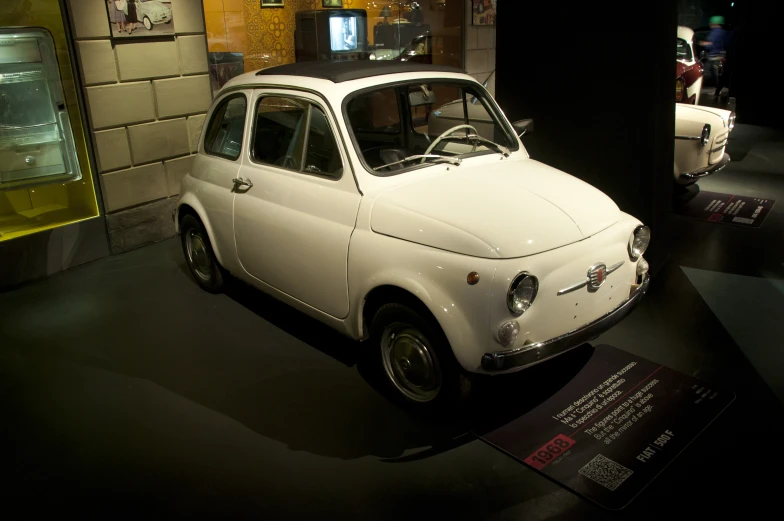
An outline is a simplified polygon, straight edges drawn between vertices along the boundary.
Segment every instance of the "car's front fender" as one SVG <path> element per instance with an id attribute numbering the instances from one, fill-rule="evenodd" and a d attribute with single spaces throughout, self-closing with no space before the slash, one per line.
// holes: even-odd
<path id="1" fill-rule="evenodd" d="M 404 290 L 420 301 L 431 313 L 445 334 L 459 363 L 468 371 L 477 371 L 482 352 L 492 341 L 487 332 L 488 308 L 489 299 L 494 297 L 489 292 L 498 260 L 477 258 L 453 253 L 381 235 L 368 230 L 356 230 L 352 238 L 349 254 L 349 286 L 353 311 L 350 316 L 348 327 L 355 337 L 361 338 L 363 334 L 364 305 L 367 297 L 373 290 L 382 286 L 391 286 Z M 480 274 L 479 284 L 469 285 L 466 277 L 473 271 Z"/>

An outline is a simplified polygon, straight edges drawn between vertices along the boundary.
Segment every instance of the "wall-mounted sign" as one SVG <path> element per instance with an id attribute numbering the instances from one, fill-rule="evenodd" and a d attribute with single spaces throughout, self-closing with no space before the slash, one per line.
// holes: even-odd
<path id="1" fill-rule="evenodd" d="M 322 0 L 322 7 L 327 8 L 342 8 L 343 6 L 343 0 Z"/>
<path id="2" fill-rule="evenodd" d="M 112 38 L 143 37 L 155 37 L 174 34 L 174 26 L 171 1 L 149 0 L 106 0 L 107 15 L 110 26 Z"/>
<path id="3" fill-rule="evenodd" d="M 284 0 L 261 0 L 260 8 L 280 8 L 284 7 Z"/>

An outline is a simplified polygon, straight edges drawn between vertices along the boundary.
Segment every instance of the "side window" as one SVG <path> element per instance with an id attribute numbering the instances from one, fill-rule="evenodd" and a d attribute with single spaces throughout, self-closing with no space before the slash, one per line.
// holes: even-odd
<path id="1" fill-rule="evenodd" d="M 386 88 L 357 96 L 350 101 L 347 107 L 347 112 L 350 123 L 355 132 L 368 132 L 398 134 L 400 130 L 400 115 L 397 94 L 394 88 Z"/>
<path id="2" fill-rule="evenodd" d="M 691 61 L 693 57 L 691 46 L 688 42 L 682 39 L 678 38 L 676 45 L 676 59 L 679 59 L 687 61 Z"/>
<path id="3" fill-rule="evenodd" d="M 214 111 L 206 131 L 204 143 L 204 150 L 207 154 L 235 160 L 239 157 L 242 146 L 246 114 L 247 102 L 243 93 L 224 99 Z"/>
<path id="4" fill-rule="evenodd" d="M 254 162 L 278 166 L 299 171 L 301 167 L 304 145 L 305 133 L 302 128 L 305 124 L 308 106 L 307 102 L 294 99 L 274 96 L 261 98 L 257 104 L 254 140 L 252 147 L 252 158 Z"/>
<path id="5" fill-rule="evenodd" d="M 312 106 L 308 132 L 306 161 L 304 171 L 311 173 L 327 175 L 331 177 L 341 177 L 343 169 L 342 159 L 335 139 L 326 116 L 320 108 Z"/>

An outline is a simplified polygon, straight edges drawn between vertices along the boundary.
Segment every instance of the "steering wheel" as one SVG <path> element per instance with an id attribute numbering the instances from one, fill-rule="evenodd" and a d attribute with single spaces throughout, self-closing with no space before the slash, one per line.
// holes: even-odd
<path id="1" fill-rule="evenodd" d="M 474 126 L 466 124 L 461 124 L 450 129 L 444 132 L 435 139 L 430 145 L 424 153 L 424 155 L 429 155 L 441 141 L 450 135 L 459 130 L 465 129 L 469 129 L 474 131 L 474 133 L 478 134 L 477 130 Z M 474 144 L 474 149 L 472 152 L 476 150 L 476 144 Z M 423 157 L 421 163 L 424 163 L 425 159 Z"/>

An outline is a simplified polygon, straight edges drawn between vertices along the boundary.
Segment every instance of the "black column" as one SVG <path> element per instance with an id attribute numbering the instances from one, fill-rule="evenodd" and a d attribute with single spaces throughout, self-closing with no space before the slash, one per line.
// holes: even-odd
<path id="1" fill-rule="evenodd" d="M 622 210 L 635 216 L 652 228 L 653 238 L 648 257 L 655 271 L 666 259 L 673 178 L 675 56 L 677 13 L 675 0 L 649 2 L 645 8 L 626 11 L 616 3 L 584 3 L 536 2 L 500 0 L 497 33 L 497 99 L 511 120 L 534 117 L 536 131 L 522 139 L 532 158 L 563 170 L 597 187 L 615 200 Z"/>
<path id="2" fill-rule="evenodd" d="M 737 100 L 736 109 L 739 123 L 770 126 L 784 128 L 784 101 L 780 90 L 784 85 L 784 62 L 782 58 L 784 47 L 784 3 L 780 0 L 737 0 L 734 7 L 738 11 L 735 15 L 738 24 L 736 33 L 737 49 L 732 78 L 732 94 Z"/>

